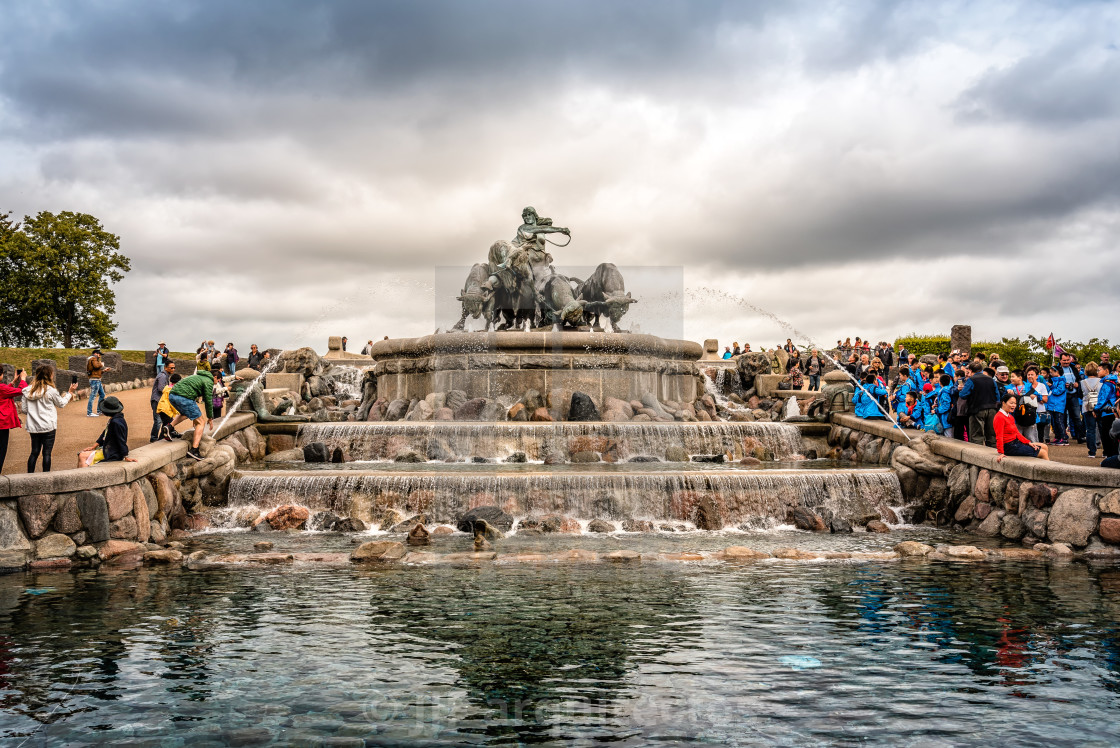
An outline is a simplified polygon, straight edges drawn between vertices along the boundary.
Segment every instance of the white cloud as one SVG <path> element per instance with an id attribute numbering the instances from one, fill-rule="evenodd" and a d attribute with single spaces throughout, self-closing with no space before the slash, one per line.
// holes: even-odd
<path id="1" fill-rule="evenodd" d="M 1108 336 L 1102 321 L 1118 310 L 1085 282 L 1120 257 L 1120 108 L 1115 106 L 1116 6 L 927 3 L 808 5 L 557 3 L 525 25 L 516 4 L 388 5 L 220 5 L 73 6 L 68 14 L 14 14 L 12 42 L 0 59 L 0 211 L 90 211 L 118 234 L 135 270 L 117 288 L 121 346 L 146 346 L 161 337 L 187 348 L 205 336 L 271 345 L 324 344 L 329 333 L 359 338 L 423 334 L 455 320 L 433 320 L 435 267 L 479 262 L 494 239 L 510 238 L 526 203 L 573 230 L 572 245 L 554 252 L 558 266 L 617 265 L 685 266 L 684 332 L 693 339 L 781 341 L 790 333 L 726 295 L 737 295 L 774 312 L 820 343 L 858 334 L 876 339 L 972 322 L 977 339 L 1067 330 L 1066 337 Z M 564 34 L 543 33 L 547 18 L 563 24 Z"/>

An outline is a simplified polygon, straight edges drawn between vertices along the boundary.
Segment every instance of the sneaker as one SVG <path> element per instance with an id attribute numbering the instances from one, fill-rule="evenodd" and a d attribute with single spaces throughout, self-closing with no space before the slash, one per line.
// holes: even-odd
<path id="1" fill-rule="evenodd" d="M 87 417 L 91 418 L 95 418 L 99 417 L 99 414 L 91 413 L 87 413 Z"/>
<path id="2" fill-rule="evenodd" d="M 188 447 L 187 456 L 200 461 L 204 459 L 201 455 L 198 449 L 193 447 L 189 448 Z"/>
<path id="3" fill-rule="evenodd" d="M 159 436 L 157 440 L 172 441 L 172 438 L 170 434 L 167 426 L 162 426 L 160 430 Z"/>
<path id="4" fill-rule="evenodd" d="M 169 436 L 173 439 L 181 439 L 183 435 L 172 428 L 167 427 Z"/>

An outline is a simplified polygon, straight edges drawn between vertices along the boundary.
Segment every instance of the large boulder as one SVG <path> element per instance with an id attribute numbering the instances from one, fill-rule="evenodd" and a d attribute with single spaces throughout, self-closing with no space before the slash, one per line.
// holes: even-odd
<path id="1" fill-rule="evenodd" d="M 304 507 L 292 505 L 282 505 L 269 512 L 264 519 L 272 529 L 278 531 L 303 528 L 310 517 L 310 511 Z"/>
<path id="2" fill-rule="evenodd" d="M 110 523 L 108 505 L 104 496 L 100 491 L 86 490 L 77 493 L 75 498 L 80 518 L 88 537 L 88 543 L 98 543 L 108 541 L 110 536 Z"/>
<path id="3" fill-rule="evenodd" d="M 60 496 L 49 494 L 35 494 L 18 498 L 18 510 L 28 534 L 31 538 L 37 538 L 43 535 L 49 527 L 61 503 Z"/>
<path id="4" fill-rule="evenodd" d="M 736 365 L 744 389 L 748 390 L 755 386 L 755 379 L 758 375 L 771 374 L 771 363 L 768 355 L 761 352 L 750 352 L 742 354 L 737 360 Z"/>
<path id="5" fill-rule="evenodd" d="M 1047 524 L 1047 536 L 1051 543 L 1065 543 L 1079 547 L 1086 546 L 1090 536 L 1096 531 L 1099 518 L 1099 511 L 1095 502 L 1095 494 L 1085 489 L 1070 489 L 1059 495 L 1050 512 Z"/>
<path id="6" fill-rule="evenodd" d="M 105 488 L 104 492 L 106 500 L 108 504 L 109 520 L 112 522 L 118 520 L 131 512 L 133 507 L 132 495 L 128 485 L 113 485 Z"/>
<path id="7" fill-rule="evenodd" d="M 481 520 L 506 533 L 512 528 L 514 518 L 496 506 L 481 506 L 472 509 L 465 513 L 457 522 L 457 527 L 460 531 L 469 533 L 473 532 L 473 524 L 475 520 Z"/>
<path id="8" fill-rule="evenodd" d="M 357 562 L 389 561 L 401 559 L 407 553 L 403 543 L 392 541 L 373 541 L 362 544 L 351 553 L 350 561 Z"/>
<path id="9" fill-rule="evenodd" d="M 330 366 L 329 362 L 323 359 L 310 347 L 304 347 L 298 349 L 285 351 L 280 354 L 277 364 L 278 370 L 287 373 L 301 373 L 306 379 L 323 374 Z"/>
<path id="10" fill-rule="evenodd" d="M 60 558 L 68 558 L 76 552 L 77 546 L 68 536 L 58 533 L 51 533 L 44 536 L 35 543 L 35 555 L 37 559 Z"/>
<path id="11" fill-rule="evenodd" d="M 705 497 L 698 503 L 694 517 L 694 523 L 698 529 L 712 531 L 717 531 L 722 529 L 725 523 L 723 511 L 719 504 L 709 497 Z"/>
<path id="12" fill-rule="evenodd" d="M 473 398 L 466 401 L 454 409 L 454 419 L 457 421 L 476 421 L 480 420 L 483 410 L 487 402 L 486 398 Z"/>
<path id="13" fill-rule="evenodd" d="M 75 495 L 71 494 L 60 497 L 58 508 L 53 518 L 51 526 L 55 531 L 69 535 L 83 530 L 83 524 L 78 509 Z"/>
<path id="14" fill-rule="evenodd" d="M 1115 544 L 1120 544 L 1120 518 L 1112 517 L 1106 517 L 1101 519 L 1099 529 L 1099 534 L 1102 540 L 1108 543 Z"/>
<path id="15" fill-rule="evenodd" d="M 325 463 L 330 461 L 330 451 L 325 443 L 321 442 L 313 442 L 305 445 L 302 450 L 304 461 L 308 463 Z"/>
<path id="16" fill-rule="evenodd" d="M 601 414 L 590 396 L 582 392 L 573 392 L 571 399 L 568 420 L 573 422 L 577 421 L 581 422 L 596 421 L 602 420 Z"/>
<path id="17" fill-rule="evenodd" d="M 406 416 L 409 406 L 409 401 L 399 398 L 390 402 L 385 412 L 383 421 L 399 421 Z"/>
<path id="18" fill-rule="evenodd" d="M 10 551 L 18 551 L 25 552 L 30 551 L 32 547 L 21 526 L 15 502 L 0 502 L 0 553 Z"/>
<path id="19" fill-rule="evenodd" d="M 1102 513 L 1120 515 L 1120 488 L 1107 493 L 1100 499 L 1099 508 Z"/>
<path id="20" fill-rule="evenodd" d="M 801 506 L 796 506 L 790 510 L 787 520 L 800 530 L 815 532 L 827 532 L 829 528 L 821 517 L 813 511 Z"/>

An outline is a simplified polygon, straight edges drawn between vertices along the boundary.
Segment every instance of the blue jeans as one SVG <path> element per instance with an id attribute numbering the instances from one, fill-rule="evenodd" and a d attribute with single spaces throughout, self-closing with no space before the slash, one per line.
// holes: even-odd
<path id="1" fill-rule="evenodd" d="M 1080 398 L 1076 397 L 1072 394 L 1067 397 L 1067 405 L 1065 415 L 1068 426 L 1071 433 L 1071 437 L 1079 441 L 1086 439 L 1086 435 L 1081 416 L 1082 402 Z"/>
<path id="2" fill-rule="evenodd" d="M 1066 431 L 1066 412 L 1049 411 L 1053 433 L 1054 441 L 1064 441 L 1069 439 Z"/>
<path id="3" fill-rule="evenodd" d="M 809 384 L 808 391 L 820 391 L 820 375 L 809 375 Z"/>
<path id="4" fill-rule="evenodd" d="M 101 379 L 90 379 L 90 391 L 87 406 L 87 416 L 93 413 L 94 403 L 95 397 L 98 398 L 97 407 L 97 413 L 101 414 L 101 404 L 105 397 L 105 393 Z"/>
<path id="5" fill-rule="evenodd" d="M 1082 414 L 1089 456 L 1096 456 L 1097 448 L 1097 433 L 1095 415 L 1092 411 L 1088 411 Z"/>

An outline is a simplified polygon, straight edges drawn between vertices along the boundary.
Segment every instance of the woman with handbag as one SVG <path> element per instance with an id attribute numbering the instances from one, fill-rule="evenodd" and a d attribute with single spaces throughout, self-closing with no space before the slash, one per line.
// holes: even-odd
<path id="1" fill-rule="evenodd" d="M 1038 379 L 1038 369 L 1031 367 L 1025 371 L 1025 392 L 1024 397 L 1018 400 L 1020 410 L 1024 411 L 1022 415 L 1023 420 L 1016 419 L 1021 425 L 1026 419 L 1026 412 L 1023 408 L 1024 404 L 1033 408 L 1032 423 L 1024 429 L 1024 437 L 1033 442 L 1046 443 L 1046 438 L 1040 438 L 1040 431 L 1044 432 L 1041 436 L 1046 437 L 1050 420 L 1046 414 L 1045 404 L 1049 397 L 1049 392 L 1045 385 Z"/>

